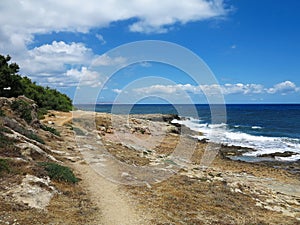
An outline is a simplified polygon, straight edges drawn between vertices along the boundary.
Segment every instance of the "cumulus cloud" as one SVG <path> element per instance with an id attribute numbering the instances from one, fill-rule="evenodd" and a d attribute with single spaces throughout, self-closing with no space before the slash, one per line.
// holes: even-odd
<path id="1" fill-rule="evenodd" d="M 137 16 L 139 20 L 130 26 L 130 30 L 134 32 L 140 32 L 149 33 L 153 32 L 162 33 L 167 32 L 169 27 L 168 26 L 178 23 L 184 24 L 191 21 L 198 21 L 223 16 L 227 13 L 227 11 L 222 0 L 215 0 L 211 1 L 201 0 L 179 1 L 167 0 L 162 1 L 148 1 L 149 5 L 144 8 L 146 1 L 136 1 L 135 7 L 143 10 L 138 12 Z"/>
<path id="2" fill-rule="evenodd" d="M 81 84 L 95 87 L 101 84 L 100 80 L 104 80 L 104 76 L 101 76 L 96 72 L 88 70 L 86 65 L 88 65 L 92 60 L 95 57 L 91 49 L 87 48 L 83 43 L 69 43 L 53 41 L 51 44 L 47 44 L 34 48 L 30 50 L 20 58 L 17 60 L 21 67 L 21 74 L 28 75 L 42 85 L 56 86 L 62 86 L 66 87 L 71 86 L 76 86 L 81 80 Z"/>
<path id="3" fill-rule="evenodd" d="M 110 66 L 122 64 L 126 63 L 127 59 L 123 57 L 119 56 L 120 57 L 115 57 L 113 58 L 105 54 L 103 54 L 103 55 L 95 57 L 93 60 L 91 65 L 94 66 Z"/>
<path id="4" fill-rule="evenodd" d="M 176 94 L 182 91 L 189 92 L 195 94 L 204 93 L 207 95 L 213 95 L 217 94 L 221 92 L 225 95 L 240 94 L 244 95 L 261 94 L 274 94 L 279 93 L 284 95 L 286 94 L 298 92 L 300 91 L 300 87 L 297 87 L 292 81 L 286 81 L 275 85 L 271 88 L 266 88 L 260 84 L 241 84 L 243 83 L 219 85 L 218 84 L 206 85 L 195 85 L 187 84 L 165 85 L 154 85 L 147 87 L 138 88 L 134 89 L 135 92 L 147 94 L 163 93 L 166 94 Z"/>
<path id="5" fill-rule="evenodd" d="M 271 94 L 279 93 L 283 95 L 285 95 L 289 93 L 298 92 L 300 91 L 300 88 L 296 86 L 293 82 L 289 81 L 285 81 L 275 85 L 271 88 L 267 89 L 267 92 Z"/>
<path id="6" fill-rule="evenodd" d="M 222 90 L 223 94 L 249 94 L 253 93 L 256 94 L 263 93 L 264 89 L 263 85 L 257 84 L 246 84 L 239 83 L 235 84 L 224 84 L 226 85 L 222 86 Z"/>
<path id="7" fill-rule="evenodd" d="M 35 74 L 39 76 L 48 74 L 52 74 L 61 72 L 65 72 L 66 65 L 80 65 L 89 63 L 93 57 L 91 49 L 87 48 L 81 43 L 72 43 L 68 44 L 62 41 L 58 42 L 54 41 L 50 44 L 47 44 L 40 46 L 28 51 L 25 55 L 18 59 L 18 63 L 19 63 L 24 74 Z"/>
<path id="8" fill-rule="evenodd" d="M 33 1 L 9 0 L 2 0 L 0 3 L 0 49 L 5 52 L 16 51 L 26 48 L 27 44 L 33 41 L 35 34 L 43 34 L 47 33 L 65 31 L 86 33 L 93 28 L 100 28 L 109 26 L 112 22 L 124 20 L 135 19 L 129 27 L 130 31 L 147 33 L 152 32 L 165 32 L 173 25 L 177 23 L 184 24 L 191 21 L 198 21 L 221 17 L 226 15 L 229 10 L 226 7 L 223 0 L 198 0 L 180 1 L 166 0 L 162 1 L 158 0 L 141 0 L 137 1 L 133 0 L 129 1 L 118 0 L 114 1 L 108 0 L 103 0 L 100 2 L 97 0 L 90 0 L 84 3 L 78 0 L 68 1 L 55 0 Z"/>
<path id="9" fill-rule="evenodd" d="M 75 69 L 71 69 L 67 71 L 65 75 L 71 80 L 75 81 L 77 84 L 80 80 L 80 86 L 85 86 L 96 87 L 100 86 L 102 82 L 101 83 L 102 78 L 101 78 L 99 73 L 95 71 L 91 71 L 86 68 L 87 67 L 83 67 L 79 70 Z"/>
<path id="10" fill-rule="evenodd" d="M 80 83 L 80 86 L 97 87 L 101 85 L 103 80 L 99 73 L 95 71 L 91 71 L 86 68 L 87 67 L 83 67 L 79 69 L 71 69 L 67 70 L 64 74 L 62 74 L 59 76 L 53 76 L 45 77 L 42 82 L 46 85 L 54 85 L 57 87 L 63 87 L 78 86 Z"/>
<path id="11" fill-rule="evenodd" d="M 158 0 L 132 0 L 128 1 L 118 0 L 103 0 L 100 2 L 97 0 L 91 0 L 84 2 L 78 0 L 68 1 L 55 0 L 33 1 L 11 0 L 0 0 L 0 54 L 10 54 L 13 58 L 21 67 L 21 73 L 35 79 L 38 83 L 45 84 L 53 82 L 52 86 L 58 84 L 71 84 L 66 76 L 72 67 L 83 75 L 85 66 L 86 68 L 92 60 L 95 65 L 102 66 L 125 62 L 126 59 L 119 57 L 112 59 L 104 55 L 96 57 L 91 50 L 81 43 L 67 43 L 60 41 L 56 41 L 31 49 L 27 46 L 33 45 L 35 40 L 35 35 L 57 33 L 61 32 L 86 33 L 95 28 L 101 28 L 108 27 L 112 22 L 130 20 L 128 29 L 133 32 L 151 33 L 153 32 L 157 33 L 166 32 L 174 26 L 178 24 L 184 24 L 189 22 L 220 18 L 226 15 L 230 9 L 224 4 L 223 0 L 198 0 L 180 1 L 166 0 L 162 1 Z M 101 34 L 97 34 L 96 37 L 102 45 L 107 42 Z M 76 71 L 71 71 L 75 77 Z"/>

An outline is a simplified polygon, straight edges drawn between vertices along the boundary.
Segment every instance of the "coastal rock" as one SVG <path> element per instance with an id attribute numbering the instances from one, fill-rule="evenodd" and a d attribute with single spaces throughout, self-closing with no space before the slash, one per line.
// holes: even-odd
<path id="1" fill-rule="evenodd" d="M 269 157 L 273 158 L 278 157 L 290 157 L 294 155 L 296 155 L 296 153 L 294 152 L 288 151 L 284 151 L 286 152 L 277 152 L 268 154 L 264 154 L 257 156 L 260 157 Z"/>
<path id="2" fill-rule="evenodd" d="M 179 131 L 178 127 L 171 125 L 165 127 L 165 131 L 166 133 L 170 133 L 179 134 L 180 133 L 180 129 Z"/>
<path id="3" fill-rule="evenodd" d="M 16 202 L 27 204 L 29 206 L 33 208 L 41 209 L 45 209 L 45 208 L 49 203 L 54 194 L 57 193 L 57 192 L 54 187 L 50 185 L 50 178 L 48 177 L 44 179 L 35 176 L 29 175 L 25 175 L 27 176 L 23 179 L 21 184 L 13 188 L 7 193 L 6 194 L 10 195 L 14 198 Z"/>

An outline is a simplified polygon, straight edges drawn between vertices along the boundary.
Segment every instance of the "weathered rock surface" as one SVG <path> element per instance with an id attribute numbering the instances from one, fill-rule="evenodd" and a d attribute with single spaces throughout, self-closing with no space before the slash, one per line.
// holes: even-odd
<path id="1" fill-rule="evenodd" d="M 39 178 L 35 176 L 30 175 L 26 175 L 21 184 L 11 188 L 8 192 L 5 193 L 5 195 L 11 195 L 16 202 L 27 204 L 30 207 L 40 209 L 45 209 L 48 205 L 53 196 L 57 192 L 53 186 L 51 186 L 51 182 L 49 177 L 44 178 Z"/>

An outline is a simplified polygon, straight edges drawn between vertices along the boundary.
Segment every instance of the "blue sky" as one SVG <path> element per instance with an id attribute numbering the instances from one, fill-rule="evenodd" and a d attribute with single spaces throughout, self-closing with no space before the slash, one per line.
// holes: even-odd
<path id="1" fill-rule="evenodd" d="M 115 102 L 118 95 L 133 96 L 149 96 L 145 102 L 158 102 L 150 96 L 158 96 L 174 103 L 185 103 L 182 92 L 187 93 L 195 103 L 205 103 L 206 95 L 213 94 L 216 86 L 212 84 L 198 83 L 192 80 L 189 75 L 175 67 L 157 62 L 142 63 L 125 67 L 110 77 L 101 69 L 96 69 L 91 66 L 97 60 L 103 66 L 126 63 L 126 58 L 108 56 L 107 52 L 124 44 L 137 41 L 154 40 L 173 42 L 190 50 L 202 58 L 214 74 L 225 99 L 226 103 L 300 103 L 300 16 L 299 12 L 300 0 L 264 0 L 260 1 L 246 0 L 195 0 L 179 1 L 164 0 L 114 1 L 104 0 L 100 2 L 91 0 L 84 4 L 77 1 L 29 1 L 5 0 L 0 2 L 0 54 L 10 54 L 21 67 L 21 74 L 28 76 L 38 83 L 58 89 L 73 98 L 78 91 L 78 84 L 99 91 L 99 102 Z M 133 89 L 125 88 L 136 81 L 148 77 L 156 77 L 150 82 L 140 82 Z M 91 102 L 87 94 L 84 101 Z M 157 76 L 170 81 L 165 82 Z"/>

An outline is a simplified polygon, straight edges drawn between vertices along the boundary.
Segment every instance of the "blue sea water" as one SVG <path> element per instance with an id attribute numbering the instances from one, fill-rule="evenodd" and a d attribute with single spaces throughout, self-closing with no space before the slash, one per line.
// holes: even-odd
<path id="1" fill-rule="evenodd" d="M 300 159 L 300 104 L 242 104 L 226 105 L 226 121 L 222 123 L 211 124 L 211 111 L 209 105 L 183 105 L 151 104 L 121 105 L 102 104 L 94 106 L 79 106 L 78 108 L 86 110 L 92 110 L 98 112 L 102 112 L 124 114 L 152 114 L 156 113 L 165 114 L 178 114 L 185 119 L 178 121 L 173 121 L 185 125 L 194 130 L 202 133 L 204 135 L 197 138 L 206 138 L 212 142 L 216 142 L 232 146 L 240 146 L 254 149 L 257 151 L 246 153 L 250 156 L 255 156 L 268 153 L 291 151 L 297 154 L 286 158 L 278 157 L 277 160 L 283 160 L 294 161 Z M 195 106 L 198 115 L 191 113 Z"/>

